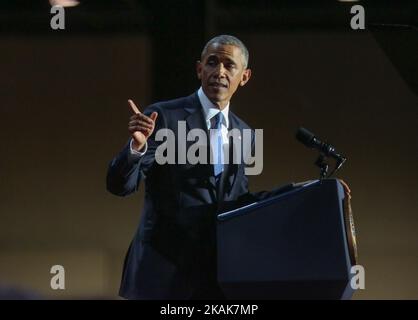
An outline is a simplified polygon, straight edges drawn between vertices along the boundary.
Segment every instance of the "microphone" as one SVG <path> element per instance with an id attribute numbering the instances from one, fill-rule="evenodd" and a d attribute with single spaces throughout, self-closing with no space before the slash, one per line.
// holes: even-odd
<path id="1" fill-rule="evenodd" d="M 296 134 L 296 139 L 309 148 L 313 148 L 318 150 L 327 156 L 336 159 L 338 163 L 339 168 L 346 160 L 346 158 L 337 152 L 333 146 L 318 139 L 313 133 L 302 127 L 300 127 Z"/>

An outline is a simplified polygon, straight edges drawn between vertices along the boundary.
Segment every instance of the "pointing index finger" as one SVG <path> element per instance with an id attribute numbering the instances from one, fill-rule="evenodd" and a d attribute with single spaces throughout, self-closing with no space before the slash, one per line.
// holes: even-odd
<path id="1" fill-rule="evenodd" d="M 138 114 L 140 114 L 141 113 L 137 107 L 131 99 L 128 99 L 128 102 L 130 107 L 133 112 L 133 113 Z"/>

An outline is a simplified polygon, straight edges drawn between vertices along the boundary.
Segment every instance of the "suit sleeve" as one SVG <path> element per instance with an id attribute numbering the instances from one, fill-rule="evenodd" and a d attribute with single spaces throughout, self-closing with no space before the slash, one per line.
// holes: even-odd
<path id="1" fill-rule="evenodd" d="M 163 114 L 160 109 L 153 107 L 148 107 L 144 113 L 148 116 L 154 111 L 158 112 L 158 116 L 154 131 L 147 141 L 147 150 L 144 155 L 140 156 L 132 154 L 130 148 L 130 139 L 120 153 L 114 158 L 113 158 L 108 167 L 106 182 L 107 190 L 111 193 L 118 196 L 126 196 L 138 190 L 141 180 L 145 179 L 147 175 L 154 166 L 155 158 L 155 152 L 160 142 L 155 142 L 155 135 L 158 130 L 163 127 L 165 122 Z"/>

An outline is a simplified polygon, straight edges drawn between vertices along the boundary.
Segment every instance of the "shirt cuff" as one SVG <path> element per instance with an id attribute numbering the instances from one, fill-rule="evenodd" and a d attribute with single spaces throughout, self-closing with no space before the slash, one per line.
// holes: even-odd
<path id="1" fill-rule="evenodd" d="M 147 141 L 144 146 L 140 151 L 134 150 L 132 146 L 133 140 L 132 138 L 130 141 L 130 154 L 134 156 L 138 156 L 140 157 L 144 155 L 146 153 L 147 149 Z"/>

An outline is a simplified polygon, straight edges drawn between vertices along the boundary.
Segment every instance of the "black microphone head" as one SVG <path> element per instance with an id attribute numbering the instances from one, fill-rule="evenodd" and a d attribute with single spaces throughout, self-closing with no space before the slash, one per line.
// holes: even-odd
<path id="1" fill-rule="evenodd" d="M 302 143 L 306 146 L 311 148 L 314 145 L 313 141 L 315 137 L 313 133 L 302 127 L 300 127 L 297 132 L 296 135 L 296 139 Z"/>

